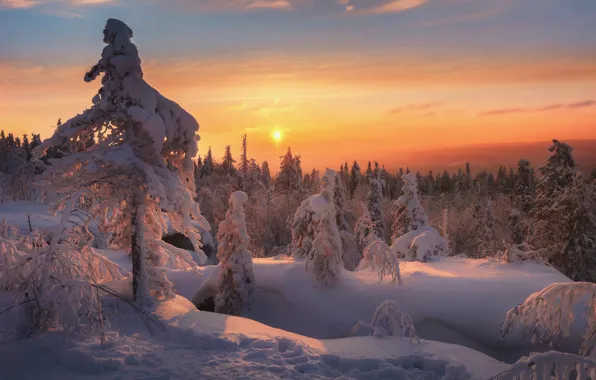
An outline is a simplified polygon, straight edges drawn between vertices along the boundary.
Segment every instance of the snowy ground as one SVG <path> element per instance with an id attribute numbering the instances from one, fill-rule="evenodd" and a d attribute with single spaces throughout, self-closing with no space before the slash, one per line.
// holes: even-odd
<path id="1" fill-rule="evenodd" d="M 353 326 L 359 321 L 370 321 L 377 306 L 387 300 L 395 301 L 402 305 L 413 317 L 418 333 L 422 338 L 467 346 L 505 361 L 514 362 L 533 348 L 529 339 L 516 339 L 500 342 L 500 329 L 507 311 L 523 301 L 531 294 L 553 283 L 571 281 L 556 270 L 545 266 L 526 262 L 510 264 L 501 264 L 494 262 L 453 257 L 440 259 L 434 263 L 405 262 L 401 263 L 404 285 L 395 287 L 389 284 L 378 284 L 377 273 L 344 271 L 339 284 L 333 289 L 315 288 L 313 280 L 304 269 L 304 263 L 286 259 L 254 259 L 254 265 L 259 288 L 249 317 L 271 326 L 307 336 L 324 339 L 346 337 Z M 199 303 L 200 299 L 211 294 L 217 275 L 215 267 L 203 267 L 205 283 L 193 302 Z M 181 286 L 179 290 L 187 298 L 192 296 Z"/>
<path id="2" fill-rule="evenodd" d="M 304 379 L 481 379 L 503 371 L 506 365 L 467 348 L 434 342 L 415 344 L 403 339 L 362 337 L 337 340 L 316 340 L 269 327 L 250 320 L 198 311 L 183 297 L 159 305 L 155 313 L 168 329 L 164 332 L 156 328 L 155 336 L 150 337 L 137 318 L 121 304 L 121 317 L 113 319 L 107 345 L 103 348 L 97 340 L 82 342 L 57 333 L 48 333 L 34 338 L 3 342 L 0 346 L 0 379 L 6 379 L 138 379 L 275 379 L 279 378 Z M 35 365 L 31 365 L 31 358 L 35 358 Z"/>
<path id="3" fill-rule="evenodd" d="M 344 271 L 339 284 L 333 288 L 318 288 L 302 263 L 287 259 L 254 259 L 258 291 L 247 319 L 197 311 L 189 300 L 199 300 L 212 294 L 218 268 L 212 266 L 202 267 L 197 271 L 168 270 L 168 278 L 174 283 L 179 298 L 158 304 L 154 314 L 165 327 L 166 332 L 154 325 L 155 336 L 150 336 L 140 318 L 129 307 L 110 298 L 105 298 L 105 311 L 111 322 L 104 348 L 97 340 L 83 340 L 56 331 L 20 340 L 12 338 L 9 330 L 19 313 L 16 309 L 0 316 L 0 380 L 59 379 L 289 379 L 486 379 L 506 369 L 507 365 L 495 359 L 512 362 L 533 348 L 528 340 L 515 335 L 503 344 L 499 344 L 499 330 L 507 311 L 523 301 L 531 294 L 553 283 L 570 280 L 550 267 L 528 263 L 502 264 L 488 261 L 459 258 L 444 258 L 432 263 L 404 262 L 401 267 L 404 285 L 395 287 L 388 284 L 378 284 L 377 274 L 366 271 L 356 273 Z M 418 344 L 399 338 L 348 337 L 350 329 L 359 321 L 369 322 L 377 306 L 388 299 L 398 302 L 412 315 L 422 342 Z M 55 221 L 40 204 L 18 202 L 0 205 L 0 218 L 28 230 L 27 215 L 31 215 L 32 224 L 38 228 L 50 228 Z M 97 250 L 127 271 L 131 269 L 130 258 L 122 252 Z M 110 285 L 126 295 L 130 279 Z M 0 311 L 11 304 L 11 298 L 0 292 Z"/>

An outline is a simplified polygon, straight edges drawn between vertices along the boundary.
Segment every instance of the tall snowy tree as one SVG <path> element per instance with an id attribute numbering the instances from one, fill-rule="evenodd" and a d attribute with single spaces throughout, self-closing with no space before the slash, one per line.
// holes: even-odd
<path id="1" fill-rule="evenodd" d="M 373 222 L 375 226 L 375 233 L 377 237 L 384 241 L 385 240 L 384 223 L 384 216 L 382 204 L 383 194 L 383 180 L 378 176 L 370 179 L 369 186 L 369 190 L 367 196 L 367 207 L 370 213 Z"/>
<path id="2" fill-rule="evenodd" d="M 261 180 L 265 187 L 269 187 L 271 183 L 271 176 L 268 162 L 264 161 L 261 166 Z"/>
<path id="3" fill-rule="evenodd" d="M 392 226 L 392 241 L 396 240 L 401 236 L 411 231 L 417 230 L 428 225 L 428 217 L 419 200 L 417 177 L 414 173 L 404 174 L 402 178 L 404 184 L 402 191 L 403 195 L 399 197 L 395 204 L 397 210 L 395 220 Z"/>
<path id="4" fill-rule="evenodd" d="M 221 222 L 218 231 L 218 252 L 217 257 L 220 262 L 221 271 L 218 281 L 218 293 L 215 298 L 215 312 L 220 313 L 239 316 L 249 306 L 256 283 L 252 260 L 252 253 L 248 251 L 249 237 L 247 231 L 243 204 L 248 200 L 247 194 L 238 190 L 230 196 L 229 203 L 230 207 L 226 214 L 225 220 Z"/>
<path id="5" fill-rule="evenodd" d="M 342 264 L 342 251 L 340 235 L 335 222 L 335 215 L 331 210 L 324 213 L 317 225 L 316 237 L 312 243 L 312 247 L 309 253 L 306 263 L 307 270 L 314 274 L 318 284 L 326 286 L 335 284 L 338 280 L 341 272 Z"/>
<path id="6" fill-rule="evenodd" d="M 361 169 L 359 165 L 355 160 L 350 171 L 349 185 L 349 189 L 348 187 L 350 197 L 353 197 L 357 187 L 361 183 L 362 179 Z"/>
<path id="7" fill-rule="evenodd" d="M 225 153 L 222 162 L 222 168 L 226 174 L 235 174 L 236 172 L 236 168 L 234 167 L 234 163 L 236 162 L 233 158 L 231 152 L 231 147 L 232 146 L 228 145 L 225 148 Z"/>
<path id="8" fill-rule="evenodd" d="M 518 166 L 516 179 L 514 187 L 514 192 L 517 198 L 520 207 L 524 212 L 528 212 L 532 207 L 535 195 L 535 191 L 536 181 L 534 169 L 531 166 L 529 161 L 523 159 L 519 161 Z"/>
<path id="9" fill-rule="evenodd" d="M 133 299 L 147 301 L 151 290 L 155 295 L 174 296 L 172 285 L 160 267 L 173 260 L 195 265 L 191 256 L 182 250 L 172 251 L 160 240 L 165 226 L 162 210 L 168 215 L 174 229 L 189 236 L 195 245 L 195 250 L 200 251 L 200 235 L 191 228 L 191 217 L 210 229 L 193 199 L 195 192 L 193 174 L 193 159 L 197 152 L 198 133 L 199 126 L 194 118 L 177 104 L 164 97 L 144 81 L 141 63 L 136 46 L 131 41 L 134 32 L 120 20 L 109 19 L 103 32 L 106 45 L 99 61 L 85 76 L 85 82 L 91 82 L 103 73 L 102 86 L 94 98 L 92 107 L 57 127 L 52 137 L 36 148 L 33 155 L 40 157 L 50 148 L 91 135 L 97 135 L 100 142 L 90 147 L 84 145 L 82 150 L 53 161 L 50 169 L 44 173 L 46 181 L 57 189 L 63 200 L 59 207 L 67 208 L 82 197 L 93 199 L 99 208 L 99 212 L 113 215 L 110 226 L 115 235 L 114 243 L 130 248 L 133 264 Z"/>
<path id="10" fill-rule="evenodd" d="M 239 170 L 244 178 L 248 178 L 249 166 L 249 159 L 247 153 L 247 134 L 243 135 L 242 146 L 242 150 L 240 159 Z"/>
<path id="11" fill-rule="evenodd" d="M 540 248 L 546 248 L 550 254 L 550 262 L 564 274 L 577 281 L 596 281 L 596 256 L 594 252 L 596 248 L 596 218 L 594 214 L 594 200 L 593 189 L 585 183 L 582 176 L 577 173 L 575 161 L 572 156 L 572 148 L 566 144 L 553 139 L 553 144 L 549 150 L 553 153 L 544 166 L 540 168 L 542 176 L 536 187 L 536 200 L 530 214 L 535 219 L 535 240 L 534 245 Z"/>
<path id="12" fill-rule="evenodd" d="M 300 161 L 299 156 L 294 156 L 292 153 L 291 148 L 288 148 L 287 153 L 281 157 L 280 171 L 275 180 L 276 191 L 286 194 L 293 192 L 300 191 L 302 187 L 302 172 L 300 166 Z"/>

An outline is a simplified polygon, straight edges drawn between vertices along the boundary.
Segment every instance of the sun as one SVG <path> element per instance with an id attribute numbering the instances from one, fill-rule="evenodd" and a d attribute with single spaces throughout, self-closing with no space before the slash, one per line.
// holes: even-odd
<path id="1" fill-rule="evenodd" d="M 273 141 L 274 140 L 278 145 L 282 139 L 282 132 L 279 130 L 277 129 L 272 132 Z"/>

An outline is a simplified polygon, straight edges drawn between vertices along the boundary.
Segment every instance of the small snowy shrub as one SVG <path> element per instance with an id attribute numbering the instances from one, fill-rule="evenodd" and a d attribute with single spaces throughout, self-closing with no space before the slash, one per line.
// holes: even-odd
<path id="1" fill-rule="evenodd" d="M 365 249 L 363 258 L 357 269 L 358 271 L 368 269 L 378 273 L 379 279 L 380 284 L 386 276 L 390 276 L 392 285 L 398 284 L 402 284 L 399 262 L 390 249 L 384 242 L 379 239 L 374 239 Z"/>
<path id="2" fill-rule="evenodd" d="M 100 333 L 106 322 L 102 314 L 98 285 L 123 278 L 128 274 L 103 256 L 96 253 L 93 248 L 84 245 L 83 249 L 67 244 L 57 244 L 58 236 L 67 235 L 63 226 L 67 219 L 63 218 L 61 225 L 55 229 L 51 244 L 19 244 L 23 247 L 30 247 L 27 251 L 17 251 L 15 242 L 3 240 L 0 244 L 0 257 L 4 257 L 4 261 L 0 263 L 0 289 L 13 292 L 15 296 L 15 305 L 20 305 L 22 314 L 20 328 L 27 332 L 37 330 L 60 329 L 95 334 Z"/>
<path id="3" fill-rule="evenodd" d="M 246 226 L 244 210 L 244 204 L 248 199 L 247 194 L 238 190 L 232 194 L 229 201 L 230 207 L 226 214 L 226 219 L 220 223 L 218 234 L 218 258 L 220 262 L 221 272 L 218 281 L 218 292 L 215 298 L 215 312 L 231 315 L 241 315 L 242 311 L 249 307 L 256 283 L 252 260 L 252 253 L 248 250 L 249 238 Z"/>
<path id="4" fill-rule="evenodd" d="M 508 312 L 501 330 L 502 340 L 513 328 L 520 328 L 525 332 L 530 331 L 532 335 L 532 343 L 538 341 L 552 343 L 552 339 L 556 336 L 568 337 L 571 332 L 571 327 L 575 320 L 576 316 L 583 314 L 586 322 L 584 328 L 579 355 L 588 356 L 593 352 L 596 345 L 596 284 L 584 282 L 585 283 L 556 283 L 549 286 L 544 289 L 529 296 L 524 303 L 519 305 Z"/>
<path id="5" fill-rule="evenodd" d="M 392 301 L 385 301 L 377 308 L 370 323 L 358 322 L 351 332 L 350 336 L 356 336 L 369 335 L 377 337 L 391 336 L 408 338 L 415 343 L 419 343 L 420 341 L 416 333 L 414 324 L 410 315 L 398 304 Z"/>
<path id="6" fill-rule="evenodd" d="M 448 252 L 448 248 L 447 243 L 433 227 L 424 227 L 423 228 L 409 232 L 397 239 L 391 247 L 392 252 L 396 257 L 411 261 L 417 261 L 426 262 L 437 256 L 447 256 Z"/>

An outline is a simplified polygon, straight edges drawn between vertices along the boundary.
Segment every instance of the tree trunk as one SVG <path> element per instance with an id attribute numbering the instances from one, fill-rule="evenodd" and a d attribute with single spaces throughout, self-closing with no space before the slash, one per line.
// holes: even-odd
<path id="1" fill-rule="evenodd" d="M 140 290 L 144 281 L 143 277 L 142 262 L 142 233 L 139 229 L 142 216 L 139 209 L 142 204 L 142 195 L 137 192 L 133 196 L 131 208 L 131 244 L 132 270 L 133 278 L 132 280 L 133 300 L 137 301 L 139 293 L 143 294 L 143 290 Z"/>

